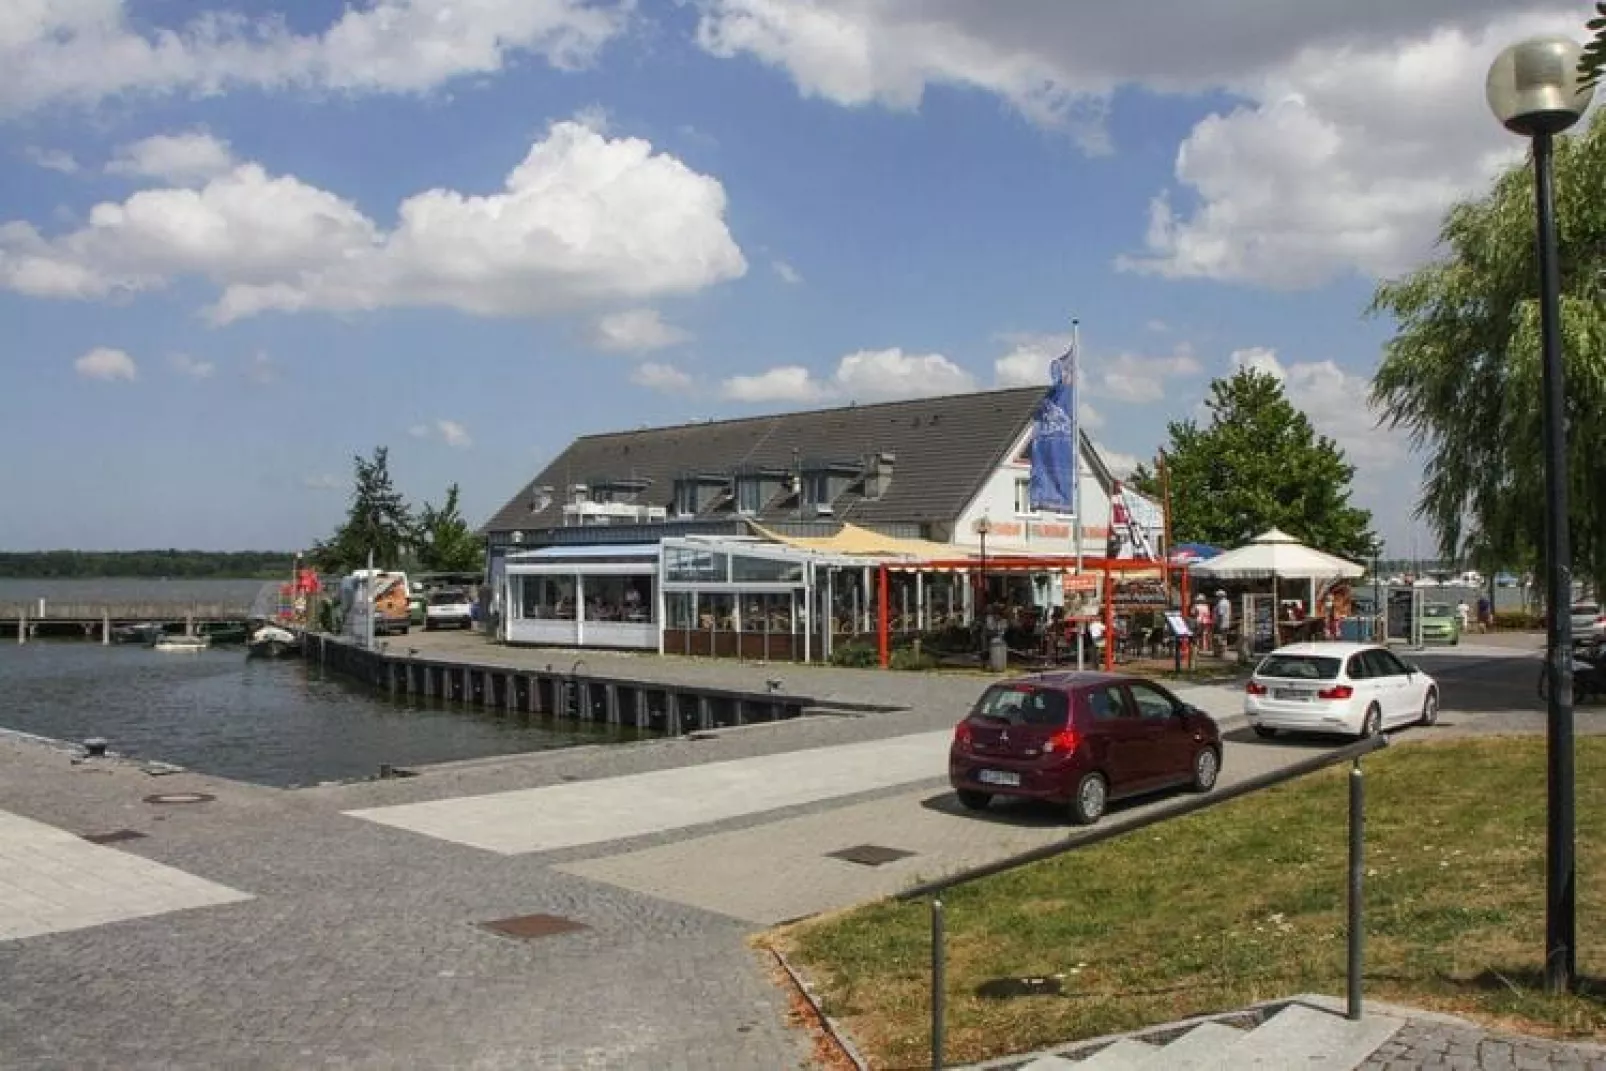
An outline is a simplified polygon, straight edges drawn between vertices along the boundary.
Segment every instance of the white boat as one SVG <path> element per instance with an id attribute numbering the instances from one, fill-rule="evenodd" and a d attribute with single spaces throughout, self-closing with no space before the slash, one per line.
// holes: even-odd
<path id="1" fill-rule="evenodd" d="M 297 635 L 289 630 L 271 624 L 260 627 L 252 633 L 247 643 L 247 656 L 274 658 L 293 656 L 300 653 L 300 641 Z"/>
<path id="2" fill-rule="evenodd" d="M 152 645 L 154 650 L 169 652 L 199 652 L 207 649 L 210 645 L 210 640 L 207 636 L 185 635 L 171 635 L 160 638 Z"/>

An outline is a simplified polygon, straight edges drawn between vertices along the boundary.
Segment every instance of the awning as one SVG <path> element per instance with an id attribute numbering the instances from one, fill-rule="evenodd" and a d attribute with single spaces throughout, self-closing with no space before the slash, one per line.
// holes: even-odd
<path id="1" fill-rule="evenodd" d="M 660 552 L 660 545 L 656 543 L 646 544 L 595 544 L 568 546 L 561 545 L 545 547 L 534 550 L 508 554 L 505 559 L 509 562 L 552 561 L 611 559 L 656 559 Z"/>
<path id="2" fill-rule="evenodd" d="M 901 558 L 938 560 L 975 557 L 967 548 L 921 539 L 893 537 L 845 522 L 840 531 L 828 537 L 801 537 L 781 535 L 751 520 L 747 523 L 755 532 L 776 543 L 813 551 L 878 559 Z"/>

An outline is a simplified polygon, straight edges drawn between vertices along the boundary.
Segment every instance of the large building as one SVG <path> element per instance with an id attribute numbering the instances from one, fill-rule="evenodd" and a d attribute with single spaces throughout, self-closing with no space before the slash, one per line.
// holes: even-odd
<path id="1" fill-rule="evenodd" d="M 894 560 L 904 564 L 979 556 L 1075 556 L 1077 549 L 1073 517 L 1032 511 L 1027 493 L 1032 420 L 1045 388 L 1032 387 L 588 435 L 577 438 L 484 525 L 508 641 L 650 648 L 783 657 L 820 657 L 829 650 L 832 632 L 862 632 L 876 595 L 869 583 L 869 565 Z M 1158 546 L 1161 514 L 1152 502 L 1122 491 L 1088 439 L 1080 437 L 1081 551 L 1103 557 L 1114 520 L 1128 547 Z M 974 611 L 974 596 L 965 583 L 928 583 L 910 567 L 912 578 L 899 596 L 904 632 Z M 1038 602 L 1060 598 L 1047 582 L 1040 584 Z"/>

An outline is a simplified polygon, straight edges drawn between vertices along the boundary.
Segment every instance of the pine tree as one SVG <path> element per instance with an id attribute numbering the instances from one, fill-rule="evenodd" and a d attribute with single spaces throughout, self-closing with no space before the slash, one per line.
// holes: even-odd
<path id="1" fill-rule="evenodd" d="M 405 567 L 405 554 L 415 542 L 415 526 L 410 510 L 401 494 L 394 487 L 388 468 L 388 447 L 375 447 L 372 458 L 354 457 L 355 484 L 346 521 L 329 540 L 318 543 L 311 553 L 311 560 L 322 573 L 346 573 L 366 566 L 371 551 L 376 568 L 393 569 Z"/>

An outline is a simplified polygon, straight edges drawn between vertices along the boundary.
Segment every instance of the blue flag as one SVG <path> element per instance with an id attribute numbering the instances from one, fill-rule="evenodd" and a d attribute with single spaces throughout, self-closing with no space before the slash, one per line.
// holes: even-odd
<path id="1" fill-rule="evenodd" d="M 1039 405 L 1034 420 L 1030 457 L 1029 503 L 1033 509 L 1075 514 L 1078 509 L 1077 494 L 1078 438 L 1075 390 L 1077 353 L 1074 340 L 1069 350 L 1050 364 L 1051 385 Z"/>

